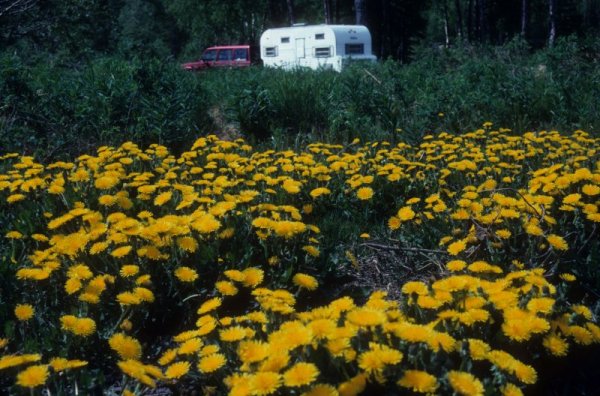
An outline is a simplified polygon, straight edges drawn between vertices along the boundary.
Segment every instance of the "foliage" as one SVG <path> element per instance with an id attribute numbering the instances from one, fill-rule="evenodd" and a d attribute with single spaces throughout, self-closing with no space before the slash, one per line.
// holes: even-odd
<path id="1" fill-rule="evenodd" d="M 0 319 L 4 326 L 0 337 L 2 385 L 16 393 L 25 388 L 68 393 L 76 386 L 91 390 L 112 387 L 137 393 L 158 385 L 179 389 L 191 387 L 241 394 L 268 394 L 328 390 L 344 394 L 396 392 L 400 387 L 419 392 L 497 393 L 508 389 L 517 394 L 538 381 L 544 385 L 546 364 L 600 342 L 600 329 L 596 321 L 600 275 L 592 264 L 599 256 L 597 225 L 599 221 L 600 165 L 597 160 L 598 140 L 579 130 L 569 136 L 553 131 L 527 132 L 520 136 L 486 122 L 482 128 L 462 134 L 438 133 L 413 144 L 355 140 L 347 145 L 314 142 L 296 150 L 254 149 L 243 140 L 225 141 L 213 136 L 198 138 L 190 149 L 177 156 L 156 143 L 143 150 L 129 141 L 116 148 L 104 146 L 71 162 L 38 163 L 33 157 L 7 153 L 0 158 L 1 232 L 3 236 Z M 361 277 L 382 269 L 389 271 L 380 278 Z M 565 365 L 578 364 L 566 357 Z"/>

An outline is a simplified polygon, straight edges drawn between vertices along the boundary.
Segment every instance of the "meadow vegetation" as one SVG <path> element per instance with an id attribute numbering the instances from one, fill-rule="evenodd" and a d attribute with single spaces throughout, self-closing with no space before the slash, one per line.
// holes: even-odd
<path id="1" fill-rule="evenodd" d="M 25 58 L 6 52 L 0 56 L 0 136 L 3 151 L 33 154 L 46 161 L 87 153 L 102 145 L 117 146 L 129 139 L 143 147 L 156 143 L 166 145 L 180 155 L 200 134 L 229 132 L 229 136 L 242 137 L 251 142 L 265 141 L 277 148 L 299 147 L 316 140 L 339 143 L 351 142 L 355 138 L 416 143 L 426 134 L 445 131 L 458 133 L 479 128 L 483 119 L 523 132 L 553 128 L 562 131 L 586 130 L 593 134 L 600 130 L 597 114 L 597 99 L 600 95 L 599 41 L 562 38 L 555 46 L 531 52 L 525 42 L 517 39 L 499 47 L 460 46 L 452 48 L 423 47 L 415 50 L 414 60 L 407 64 L 389 61 L 371 65 L 360 64 L 340 74 L 324 71 L 301 70 L 289 72 L 254 67 L 243 70 L 218 70 L 195 74 L 183 72 L 175 61 L 138 58 L 104 57 L 76 66 L 46 54 Z"/>
<path id="2" fill-rule="evenodd" d="M 165 145 L 138 146 L 132 142 L 95 148 L 68 161 L 41 162 L 33 156 L 7 153 L 0 157 L 0 230 L 5 242 L 1 245 L 0 386 L 10 392 L 68 394 L 84 389 L 124 395 L 141 394 L 155 387 L 236 395 L 333 395 L 423 393 L 479 395 L 572 391 L 583 383 L 572 384 L 565 368 L 576 367 L 580 376 L 587 368 L 582 358 L 600 342 L 598 319 L 600 280 L 597 264 L 600 254 L 600 166 L 597 138 L 579 129 L 567 134 L 554 130 L 512 131 L 487 122 L 471 130 L 429 133 L 411 143 L 399 139 L 398 124 L 390 124 L 389 139 L 296 142 L 297 149 L 252 147 L 244 138 L 226 141 L 212 135 L 199 138 L 186 150 L 174 155 Z M 392 67 L 388 63 L 372 69 L 355 68 L 345 76 L 302 72 L 276 76 L 284 80 L 298 75 L 337 80 L 354 75 L 380 89 L 372 75 Z M 431 120 L 457 119 L 468 115 L 437 106 Z M 555 369 L 562 370 L 563 382 L 556 386 Z"/>

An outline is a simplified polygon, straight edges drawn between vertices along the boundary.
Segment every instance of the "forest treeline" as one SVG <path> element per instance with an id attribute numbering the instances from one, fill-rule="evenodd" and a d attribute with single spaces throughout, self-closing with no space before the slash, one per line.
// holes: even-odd
<path id="1" fill-rule="evenodd" d="M 412 46 L 417 43 L 451 46 L 461 43 L 502 45 L 519 35 L 534 48 L 553 45 L 559 37 L 572 35 L 585 36 L 598 34 L 600 27 L 600 0 L 351 0 L 233 0 L 229 1 L 203 0 L 0 0 L 0 49 L 16 51 L 34 57 L 51 55 L 74 62 L 85 61 L 92 57 L 117 54 L 126 57 L 149 57 L 185 59 L 197 57 L 202 49 L 208 45 L 242 43 L 257 44 L 261 33 L 267 28 L 286 26 L 295 23 L 365 24 L 373 34 L 374 53 L 379 57 L 409 60 Z"/>

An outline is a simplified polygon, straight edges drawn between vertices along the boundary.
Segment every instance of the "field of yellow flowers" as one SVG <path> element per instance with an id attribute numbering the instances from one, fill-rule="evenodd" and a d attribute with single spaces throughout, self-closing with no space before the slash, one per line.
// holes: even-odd
<path id="1" fill-rule="evenodd" d="M 544 365 L 600 342 L 598 323 L 600 186 L 599 140 L 580 130 L 568 136 L 552 130 L 519 134 L 486 123 L 482 129 L 459 135 L 444 133 L 426 136 L 419 145 L 355 141 L 347 145 L 315 143 L 300 151 L 255 150 L 243 140 L 223 141 L 214 136 L 199 138 L 189 151 L 174 157 L 165 146 L 153 145 L 144 150 L 130 142 L 76 158 L 73 162 L 37 163 L 35 158 L 8 153 L 0 156 L 0 228 L 2 235 L 0 274 L 0 388 L 11 394 L 85 394 L 100 390 L 107 394 L 147 394 L 152 388 L 234 395 L 324 395 L 395 394 L 522 395 L 535 384 Z M 386 266 L 376 282 L 367 276 Z"/>

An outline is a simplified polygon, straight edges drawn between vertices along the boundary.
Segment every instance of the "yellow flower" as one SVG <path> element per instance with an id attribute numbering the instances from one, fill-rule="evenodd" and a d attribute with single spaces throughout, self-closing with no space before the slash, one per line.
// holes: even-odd
<path id="1" fill-rule="evenodd" d="M 78 318 L 74 324 L 71 330 L 75 335 L 85 336 L 83 337 L 89 336 L 94 333 L 96 329 L 96 325 L 95 321 L 89 318 Z"/>
<path id="2" fill-rule="evenodd" d="M 154 205 L 157 206 L 161 206 L 170 200 L 172 196 L 172 192 L 171 191 L 167 191 L 160 194 L 154 199 Z"/>
<path id="3" fill-rule="evenodd" d="M 405 206 L 400 209 L 399 209 L 397 213 L 397 217 L 402 221 L 406 221 L 410 220 L 414 218 L 416 214 L 415 213 L 412 209 L 411 206 Z"/>
<path id="4" fill-rule="evenodd" d="M 26 321 L 30 319 L 34 316 L 35 312 L 35 311 L 32 305 L 28 304 L 19 304 L 15 307 L 14 311 L 15 315 L 19 321 Z"/>
<path id="5" fill-rule="evenodd" d="M 264 273 L 261 269 L 254 267 L 250 267 L 242 271 L 243 277 L 242 284 L 247 287 L 253 288 L 257 286 L 262 282 L 264 277 Z"/>
<path id="6" fill-rule="evenodd" d="M 202 340 L 199 338 L 191 338 L 182 343 L 180 347 L 178 348 L 177 353 L 180 355 L 186 355 L 193 354 L 197 352 L 202 348 L 203 344 Z"/>
<path id="7" fill-rule="evenodd" d="M 466 262 L 465 262 L 461 260 L 452 260 L 446 264 L 447 269 L 450 271 L 454 272 L 463 270 L 466 266 Z"/>
<path id="8" fill-rule="evenodd" d="M 339 394 L 336 388 L 330 385 L 326 384 L 316 384 L 306 392 L 302 393 L 302 395 L 300 396 L 338 396 Z"/>
<path id="9" fill-rule="evenodd" d="M 303 246 L 302 249 L 303 250 L 311 256 L 313 257 L 317 257 L 321 254 L 320 253 L 319 249 L 315 246 L 309 245 L 305 245 L 307 246 Z"/>
<path id="10" fill-rule="evenodd" d="M 301 362 L 296 364 L 286 371 L 283 375 L 283 382 L 285 386 L 290 387 L 297 387 L 310 384 L 310 383 L 314 382 L 319 374 L 319 370 L 314 364 L 310 363 Z"/>
<path id="11" fill-rule="evenodd" d="M 0 370 L 20 365 L 27 363 L 34 362 L 41 360 L 41 354 L 26 354 L 24 355 L 7 355 L 0 357 Z"/>
<path id="12" fill-rule="evenodd" d="M 197 366 L 199 371 L 203 373 L 209 373 L 213 372 L 217 370 L 226 364 L 227 360 L 225 355 L 218 353 L 214 353 L 203 357 L 199 361 Z"/>
<path id="13" fill-rule="evenodd" d="M 139 266 L 135 265 L 125 265 L 121 267 L 120 274 L 123 277 L 131 277 L 137 275 L 139 272 Z"/>
<path id="14" fill-rule="evenodd" d="M 198 249 L 198 244 L 196 240 L 192 237 L 183 237 L 176 240 L 179 247 L 187 252 L 193 253 L 194 252 Z"/>
<path id="15" fill-rule="evenodd" d="M 389 218 L 388 223 L 388 228 L 391 230 L 396 230 L 400 227 L 402 223 L 400 219 L 398 217 L 394 216 L 393 216 Z"/>
<path id="16" fill-rule="evenodd" d="M 49 364 L 53 369 L 56 372 L 64 371 L 69 369 L 82 367 L 87 365 L 88 363 L 87 361 L 77 360 L 68 360 L 64 358 L 54 358 L 50 360 Z"/>
<path id="17" fill-rule="evenodd" d="M 248 329 L 240 326 L 234 326 L 223 330 L 219 331 L 220 339 L 226 342 L 233 342 L 241 340 L 247 337 L 248 333 L 247 332 Z"/>
<path id="18" fill-rule="evenodd" d="M 414 370 L 405 370 L 403 376 L 397 383 L 398 385 L 409 389 L 414 392 L 425 393 L 433 393 L 437 390 L 438 385 L 436 377 L 424 371 Z"/>
<path id="19" fill-rule="evenodd" d="M 501 388 L 502 396 L 523 396 L 523 394 L 520 388 L 519 389 L 516 385 L 509 383 L 508 383 L 503 387 Z"/>
<path id="20" fill-rule="evenodd" d="M 346 319 L 355 325 L 363 327 L 375 326 L 383 324 L 386 320 L 385 314 L 381 311 L 375 309 L 367 308 L 356 308 L 347 313 Z"/>
<path id="21" fill-rule="evenodd" d="M 449 254 L 454 256 L 466 249 L 466 243 L 464 240 L 460 240 L 453 243 L 448 246 L 447 250 Z"/>
<path id="22" fill-rule="evenodd" d="M 328 188 L 320 187 L 322 188 L 317 188 L 313 189 L 310 193 L 310 195 L 312 198 L 316 198 L 322 195 L 327 195 L 331 193 L 331 192 Z"/>
<path id="23" fill-rule="evenodd" d="M 190 363 L 186 361 L 187 362 L 179 362 L 171 364 L 166 370 L 165 373 L 166 378 L 171 379 L 176 379 L 181 377 L 189 372 L 190 368 Z"/>
<path id="24" fill-rule="evenodd" d="M 126 256 L 132 249 L 132 247 L 128 245 L 127 245 L 116 248 L 111 253 L 111 255 L 114 257 L 118 258 Z"/>
<path id="25" fill-rule="evenodd" d="M 237 294 L 238 290 L 235 285 L 231 282 L 227 281 L 219 281 L 215 283 L 215 288 L 222 294 L 228 296 L 232 296 Z"/>
<path id="26" fill-rule="evenodd" d="M 11 239 L 22 239 L 23 237 L 23 236 L 20 232 L 16 231 L 11 231 L 5 234 L 6 238 Z"/>
<path id="27" fill-rule="evenodd" d="M 409 282 L 408 282 L 403 285 L 401 290 L 403 294 L 413 294 L 413 293 L 417 295 L 428 295 L 429 291 L 428 287 L 425 283 L 418 281 L 411 281 Z"/>
<path id="28" fill-rule="evenodd" d="M 280 387 L 281 381 L 281 375 L 277 373 L 273 372 L 265 371 L 267 372 L 259 372 L 251 376 L 249 380 L 250 390 L 250 394 L 258 396 L 269 395 L 273 393 Z"/>
<path id="29" fill-rule="evenodd" d="M 459 394 L 467 396 L 476 396 L 483 395 L 484 391 L 483 385 L 476 377 L 471 374 L 467 372 L 455 371 L 450 371 L 447 375 L 448 380 L 452 388 Z"/>
<path id="30" fill-rule="evenodd" d="M 582 192 L 587 195 L 590 196 L 594 196 L 600 194 L 600 186 L 589 184 L 587 184 L 582 187 Z"/>
<path id="31" fill-rule="evenodd" d="M 198 277 L 198 276 L 197 272 L 193 269 L 189 267 L 184 266 L 176 269 L 174 273 L 175 275 L 180 281 L 185 282 L 191 282 L 195 281 Z"/>
<path id="32" fill-rule="evenodd" d="M 110 337 L 109 342 L 110 347 L 119 354 L 120 357 L 125 360 L 131 359 L 138 360 L 141 356 L 142 350 L 141 345 L 135 338 L 128 336 L 123 333 L 116 333 Z"/>
<path id="33" fill-rule="evenodd" d="M 220 306 L 222 302 L 221 298 L 217 297 L 212 298 L 206 301 L 201 305 L 197 311 L 198 314 L 203 314 L 211 311 L 214 310 Z"/>
<path id="34" fill-rule="evenodd" d="M 292 279 L 293 283 L 297 286 L 308 290 L 315 290 L 318 286 L 318 281 L 313 277 L 309 275 L 301 273 L 296 273 Z"/>
<path id="35" fill-rule="evenodd" d="M 557 334 L 548 334 L 544 339 L 542 343 L 545 348 L 554 356 L 566 356 L 567 352 L 568 352 L 569 344 Z"/>
<path id="36" fill-rule="evenodd" d="M 569 248 L 568 244 L 563 238 L 559 236 L 554 234 L 550 234 L 546 238 L 548 242 L 554 249 L 559 250 L 566 250 Z"/>
<path id="37" fill-rule="evenodd" d="M 45 384 L 49 374 L 47 365 L 33 365 L 22 371 L 17 375 L 17 384 L 22 387 L 31 388 Z"/>
<path id="38" fill-rule="evenodd" d="M 238 347 L 237 353 L 240 359 L 244 363 L 251 363 L 258 362 L 263 360 L 267 357 L 269 353 L 269 349 L 268 345 L 264 343 L 259 341 L 249 340 L 249 341 L 241 341 Z"/>
<path id="39" fill-rule="evenodd" d="M 374 193 L 371 187 L 360 187 L 356 192 L 356 196 L 361 200 L 367 200 L 371 199 Z"/>

